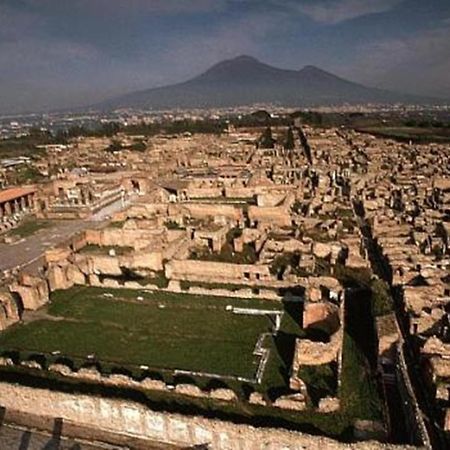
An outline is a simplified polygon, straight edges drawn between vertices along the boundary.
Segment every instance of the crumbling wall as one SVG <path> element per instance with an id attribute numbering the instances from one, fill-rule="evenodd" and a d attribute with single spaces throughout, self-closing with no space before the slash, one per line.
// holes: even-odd
<path id="1" fill-rule="evenodd" d="M 275 225 L 282 226 L 291 226 L 291 218 L 288 209 L 283 206 L 279 207 L 268 207 L 250 206 L 248 210 L 248 216 L 252 223 L 262 224 L 266 224 L 271 226 Z"/>
<path id="2" fill-rule="evenodd" d="M 20 320 L 20 313 L 19 308 L 14 297 L 11 293 L 6 290 L 0 289 L 0 331 L 6 328 L 10 325 Z"/>
<path id="3" fill-rule="evenodd" d="M 379 448 L 394 449 L 399 447 L 374 442 L 367 442 L 348 444 L 340 443 L 328 438 L 287 431 L 282 429 L 259 428 L 193 416 L 186 416 L 153 411 L 138 403 L 124 400 L 93 396 L 72 394 L 28 387 L 0 382 L 0 395 L 2 406 L 7 409 L 27 414 L 39 415 L 45 418 L 56 418 L 105 431 L 140 437 L 160 442 L 172 443 L 186 446 L 207 444 L 211 450 L 302 450 L 306 447 L 310 450 L 321 450 L 325 448 L 329 450 L 346 449 L 374 450 Z"/>
<path id="4" fill-rule="evenodd" d="M 15 293 L 20 296 L 25 309 L 31 310 L 35 310 L 47 303 L 49 299 L 49 291 L 47 281 L 46 279 L 26 274 L 21 274 L 17 280 L 10 285 L 10 291 Z"/>
<path id="5" fill-rule="evenodd" d="M 243 214 L 242 209 L 232 205 L 204 203 L 184 203 L 182 204 L 171 204 L 169 207 L 170 216 L 186 215 L 187 213 L 191 218 L 206 219 L 210 217 L 216 218 L 221 217 L 225 217 L 231 221 L 236 222 L 243 222 Z"/>
<path id="6" fill-rule="evenodd" d="M 322 330 L 330 334 L 332 334 L 337 331 L 340 325 L 339 312 L 339 307 L 329 302 L 318 302 L 314 303 L 308 302 L 304 305 L 303 316 L 303 328 L 313 328 Z"/>
<path id="7" fill-rule="evenodd" d="M 206 261 L 190 260 L 173 260 L 168 262 L 165 266 L 166 277 L 169 279 L 211 282 L 230 282 L 267 281 L 272 279 L 268 265 L 258 265 L 236 264 Z"/>

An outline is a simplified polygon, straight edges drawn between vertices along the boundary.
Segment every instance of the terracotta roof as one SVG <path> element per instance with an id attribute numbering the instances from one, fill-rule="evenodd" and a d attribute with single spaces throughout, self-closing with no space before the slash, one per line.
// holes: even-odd
<path id="1" fill-rule="evenodd" d="M 1 203 L 19 198 L 25 195 L 31 194 L 37 191 L 36 190 L 35 188 L 11 188 L 1 191 L 0 192 L 0 203 Z"/>

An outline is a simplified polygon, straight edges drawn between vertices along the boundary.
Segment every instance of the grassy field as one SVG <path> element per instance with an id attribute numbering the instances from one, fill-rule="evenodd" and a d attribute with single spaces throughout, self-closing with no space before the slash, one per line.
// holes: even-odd
<path id="1" fill-rule="evenodd" d="M 288 383 L 290 367 L 296 338 L 307 336 L 299 325 L 302 303 L 280 303 L 267 300 L 240 299 L 161 292 L 154 293 L 127 289 L 106 289 L 85 287 L 54 292 L 47 312 L 51 318 L 14 326 L 0 335 L 0 354 L 13 350 L 22 350 L 20 357 L 27 358 L 32 352 L 45 353 L 57 350 L 66 355 L 79 367 L 86 363 L 85 355 L 95 353 L 102 369 L 110 370 L 109 363 L 118 368 L 134 368 L 133 364 L 144 364 L 152 367 L 179 368 L 253 377 L 256 367 L 253 351 L 258 336 L 270 328 L 269 318 L 235 315 L 225 309 L 228 305 L 285 311 L 279 331 L 276 336 L 266 336 L 265 344 L 271 351 L 261 384 L 225 380 L 225 385 L 235 390 L 240 399 L 247 398 L 250 391 L 257 390 L 265 394 L 266 398 L 272 399 L 289 392 Z M 270 406 L 253 405 L 241 400 L 229 403 L 218 402 L 212 399 L 186 397 L 175 392 L 163 392 L 102 386 L 89 381 L 71 380 L 50 372 L 20 367 L 0 367 L 0 380 L 59 390 L 134 399 L 158 410 L 200 415 L 247 423 L 257 426 L 284 427 L 314 434 L 319 433 L 345 440 L 352 439 L 353 422 L 357 418 L 380 419 L 380 404 L 367 359 L 368 350 L 360 344 L 364 339 L 358 314 L 352 314 L 346 318 L 349 334 L 345 333 L 341 386 L 337 388 L 334 375 L 335 367 L 325 366 L 303 369 L 302 375 L 310 388 L 316 389 L 318 397 L 338 394 L 342 399 L 342 410 L 326 415 L 310 409 L 303 411 L 288 411 Z M 152 374 L 162 374 L 165 382 L 172 383 L 186 382 L 166 371 L 150 370 Z M 203 389 L 210 389 L 214 379 L 191 376 L 193 382 Z"/>
<path id="2" fill-rule="evenodd" d="M 13 349 L 49 353 L 57 351 L 69 357 L 83 358 L 95 353 L 97 360 L 116 364 L 124 367 L 142 365 L 158 369 L 178 369 L 252 378 L 259 360 L 252 354 L 259 334 L 270 330 L 270 320 L 264 316 L 237 315 L 225 310 L 228 300 L 179 294 L 140 294 L 135 291 L 122 290 L 115 292 L 116 298 L 104 298 L 104 290 L 88 288 L 77 288 L 66 291 L 54 293 L 47 313 L 59 320 L 44 319 L 11 328 L 0 335 L 0 350 Z M 128 301 L 118 300 L 117 295 L 126 295 Z M 141 301 L 129 301 L 141 295 L 145 298 Z M 262 304 L 249 301 L 249 307 Z"/>
<path id="3" fill-rule="evenodd" d="M 38 231 L 42 229 L 47 228 L 51 226 L 51 222 L 43 220 L 26 220 L 26 221 L 8 233 L 10 236 L 14 236 L 27 237 L 32 235 Z"/>

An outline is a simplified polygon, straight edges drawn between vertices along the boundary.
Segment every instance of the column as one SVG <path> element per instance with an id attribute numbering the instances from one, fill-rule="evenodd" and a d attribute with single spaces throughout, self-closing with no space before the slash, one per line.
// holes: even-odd
<path id="1" fill-rule="evenodd" d="M 0 222 L 3 217 L 4 215 L 4 208 L 3 203 L 0 203 Z"/>
<path id="2" fill-rule="evenodd" d="M 28 207 L 29 207 L 31 211 L 32 209 L 34 212 L 35 208 L 35 198 L 34 200 L 35 195 L 34 192 L 33 194 L 30 194 L 26 197 L 28 197 Z"/>
<path id="3" fill-rule="evenodd" d="M 17 198 L 13 200 L 13 206 L 14 214 L 16 214 L 20 213 L 20 206 L 19 201 Z"/>
<path id="4" fill-rule="evenodd" d="M 12 214 L 12 210 L 11 203 L 8 201 L 4 203 L 5 213 L 6 216 L 10 216 Z"/>
<path id="5" fill-rule="evenodd" d="M 26 201 L 25 196 L 23 196 L 20 198 L 21 210 L 24 211 L 26 209 L 27 205 L 26 206 Z"/>

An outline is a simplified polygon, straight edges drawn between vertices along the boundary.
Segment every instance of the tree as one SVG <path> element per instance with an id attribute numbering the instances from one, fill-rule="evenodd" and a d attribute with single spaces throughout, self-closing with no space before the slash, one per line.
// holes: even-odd
<path id="1" fill-rule="evenodd" d="M 293 131 L 291 127 L 289 127 L 288 130 L 287 134 L 287 138 L 284 144 L 284 148 L 287 150 L 293 150 L 295 147 L 295 143 Z"/>
<path id="2" fill-rule="evenodd" d="M 274 148 L 275 140 L 273 139 L 272 132 L 270 127 L 267 127 L 262 134 L 259 140 L 259 147 L 262 148 Z"/>

